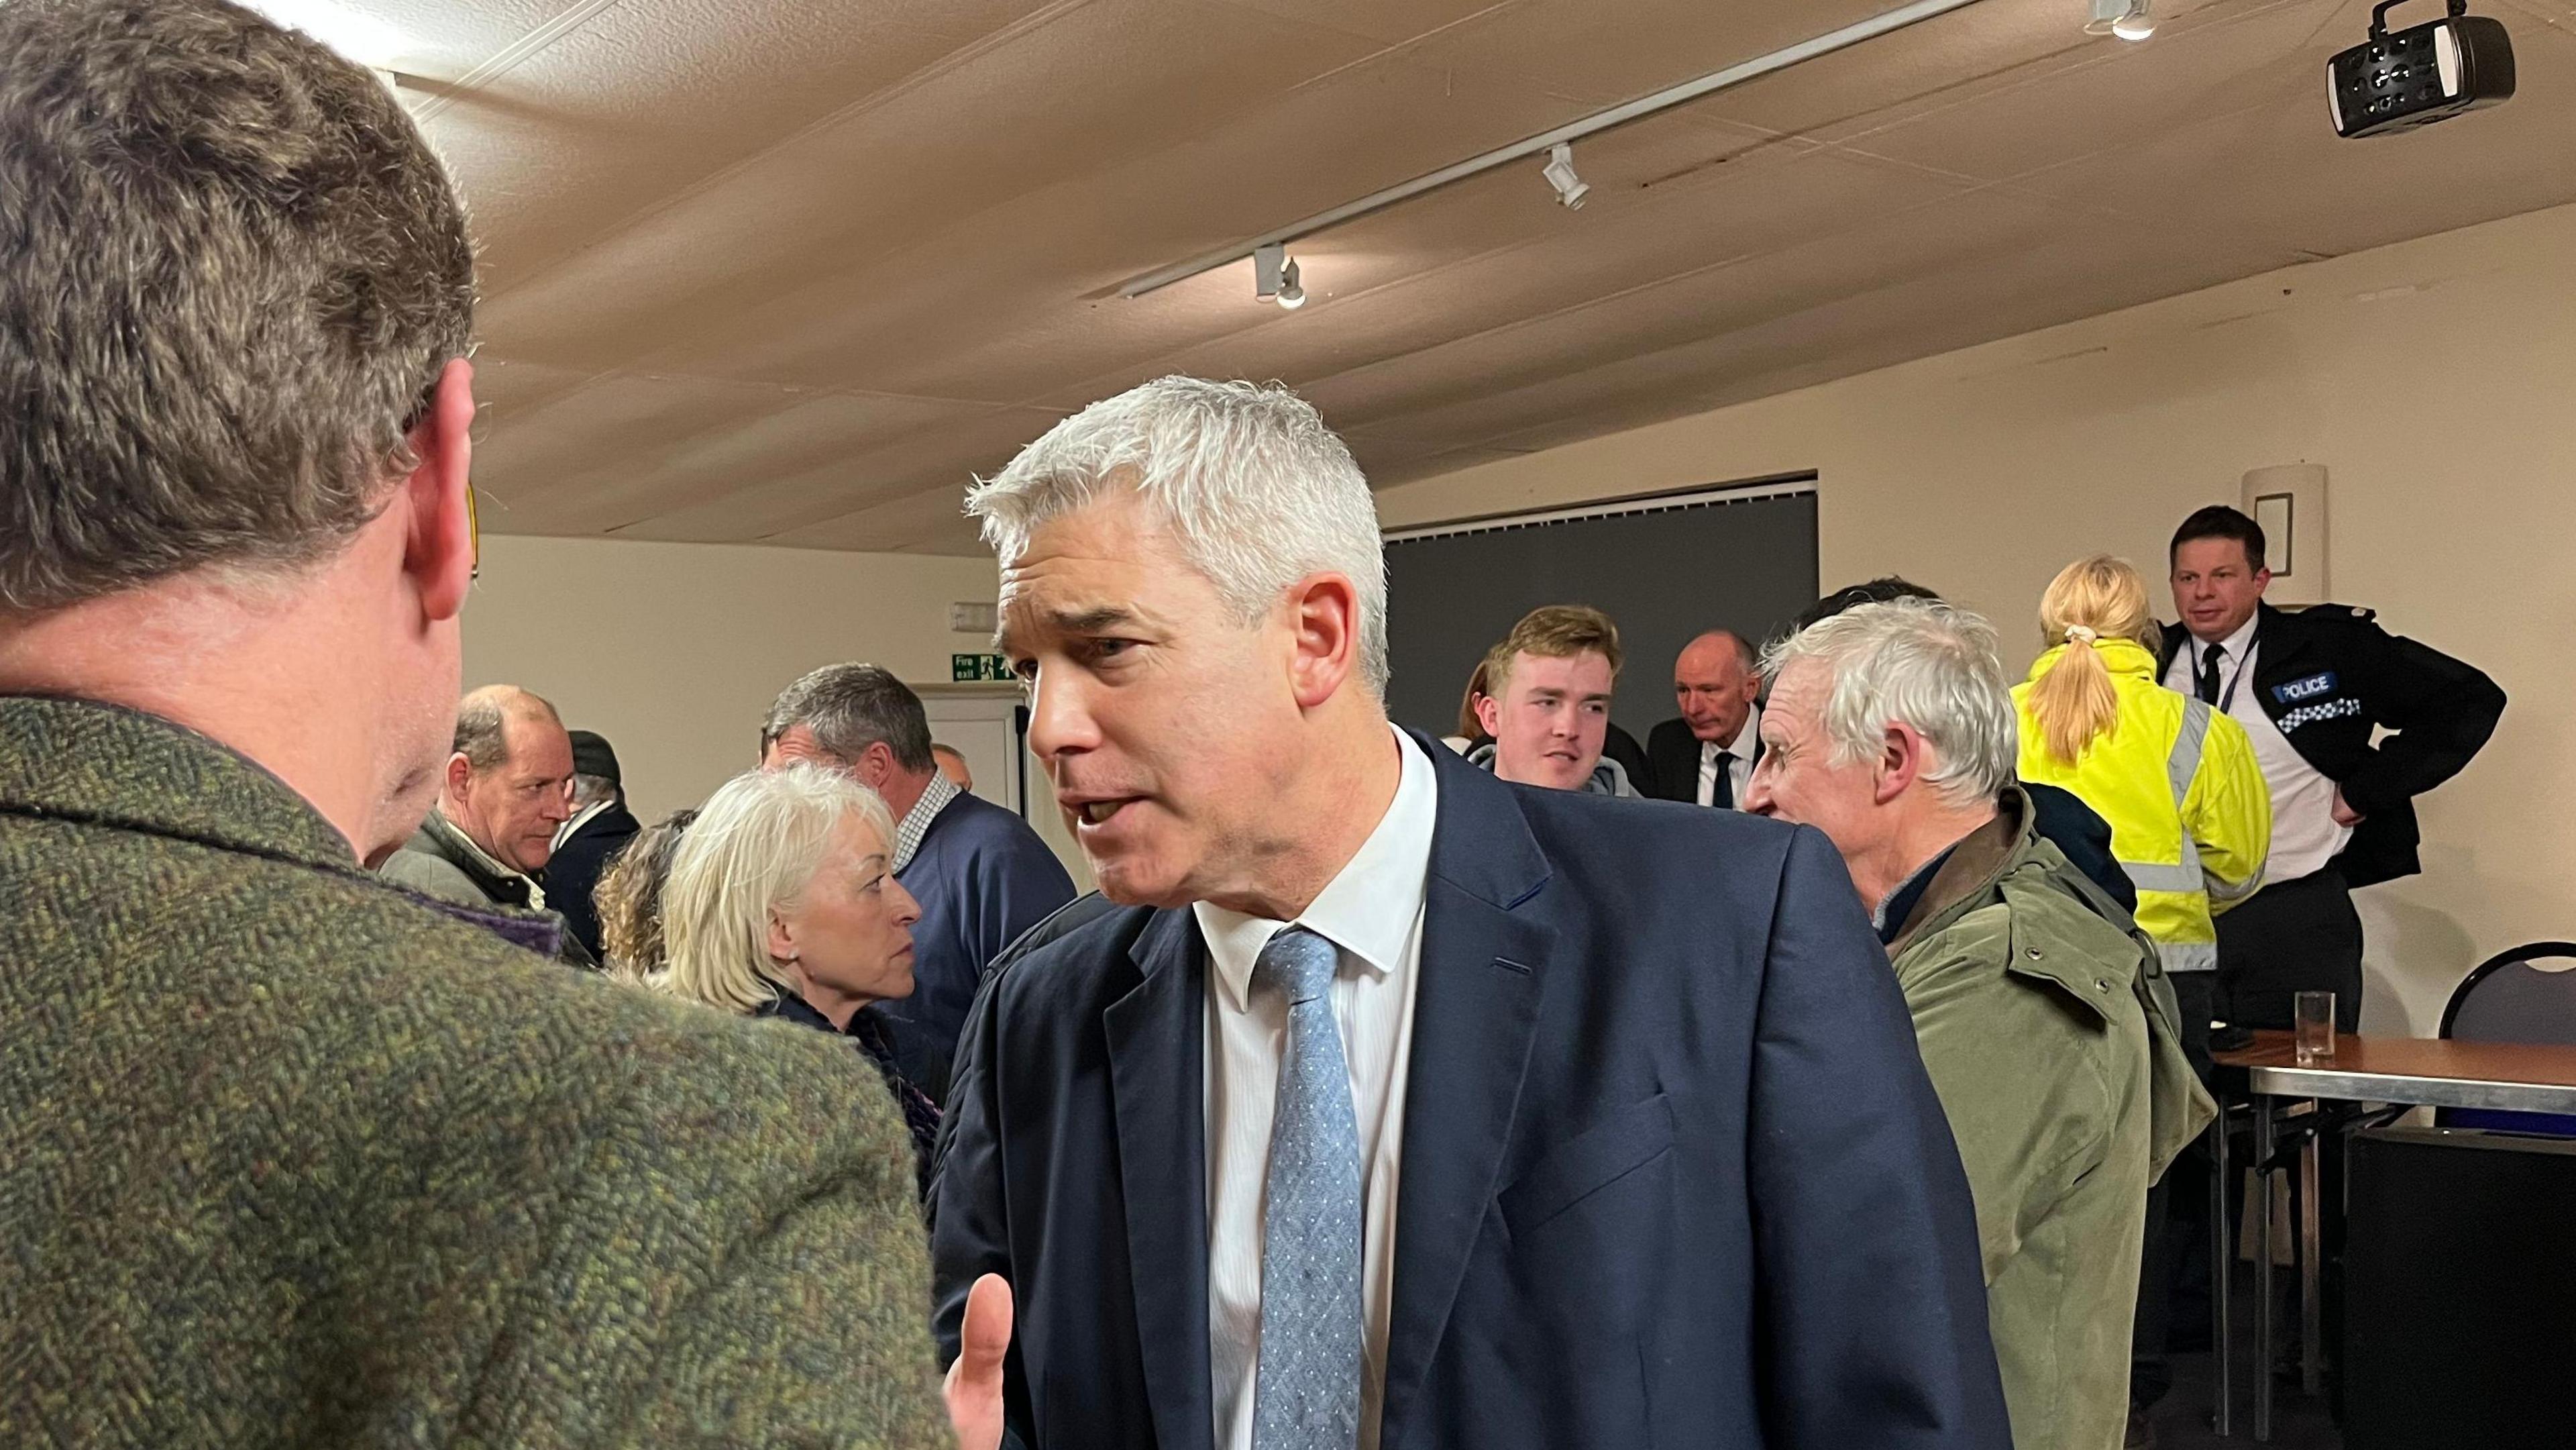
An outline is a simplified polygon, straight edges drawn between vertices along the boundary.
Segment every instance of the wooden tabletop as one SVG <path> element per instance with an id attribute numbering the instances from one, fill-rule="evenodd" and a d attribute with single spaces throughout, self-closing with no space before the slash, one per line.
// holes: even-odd
<path id="1" fill-rule="evenodd" d="M 2218 1065 L 2246 1070 L 2251 1088 L 2257 1093 L 2471 1107 L 2496 1107 L 2560 1113 L 2576 1111 L 2576 1046 L 2505 1044 L 2397 1037 L 2339 1035 L 2335 1055 L 2304 1066 L 2296 1062 L 2293 1033 L 2261 1030 L 2250 1047 L 2212 1054 Z"/>

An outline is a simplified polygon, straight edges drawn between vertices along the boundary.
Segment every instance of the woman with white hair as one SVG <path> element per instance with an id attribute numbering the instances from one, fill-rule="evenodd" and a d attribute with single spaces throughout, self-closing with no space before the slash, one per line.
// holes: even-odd
<path id="1" fill-rule="evenodd" d="M 874 1002 L 905 997 L 913 991 L 911 930 L 920 908 L 892 874 L 894 822 L 877 793 L 838 771 L 799 765 L 738 776 L 711 795 L 679 842 L 662 898 L 663 967 L 648 980 L 658 990 L 731 1013 L 775 1017 L 850 1037 L 884 1077 L 904 1111 L 925 1193 L 939 1110 L 901 1076 L 883 1028 L 861 1009 Z"/>

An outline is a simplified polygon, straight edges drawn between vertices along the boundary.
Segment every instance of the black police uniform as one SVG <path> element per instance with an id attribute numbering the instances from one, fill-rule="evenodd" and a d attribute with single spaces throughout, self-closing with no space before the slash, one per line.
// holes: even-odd
<path id="1" fill-rule="evenodd" d="M 2267 882 L 2254 897 L 2218 918 L 2220 1016 L 2248 1027 L 2291 1027 L 2291 994 L 2300 990 L 2335 990 L 2342 1030 L 2352 1030 L 2360 1002 L 2360 929 L 2349 890 L 2419 872 L 2419 828 L 2411 799 L 2453 777 L 2491 737 L 2507 697 L 2484 672 L 2413 640 L 2386 633 L 2367 609 L 2323 603 L 2292 613 L 2261 604 L 2253 648 L 2255 669 L 2244 683 L 2297 754 L 2338 786 L 2347 805 L 2362 816 L 2343 850 L 2323 869 L 2297 881 Z M 2191 637 L 2180 626 L 2168 626 L 2159 663 L 2160 680 Z M 2382 726 L 2393 733 L 2375 746 L 2372 737 Z"/>

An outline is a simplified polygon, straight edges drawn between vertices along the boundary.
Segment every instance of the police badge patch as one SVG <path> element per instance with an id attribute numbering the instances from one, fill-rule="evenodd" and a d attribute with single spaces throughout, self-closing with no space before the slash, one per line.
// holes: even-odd
<path id="1" fill-rule="evenodd" d="M 2272 688 L 2274 698 L 2284 704 L 2293 704 L 2333 693 L 2339 684 L 2334 671 L 2325 671 L 2282 683 Z"/>

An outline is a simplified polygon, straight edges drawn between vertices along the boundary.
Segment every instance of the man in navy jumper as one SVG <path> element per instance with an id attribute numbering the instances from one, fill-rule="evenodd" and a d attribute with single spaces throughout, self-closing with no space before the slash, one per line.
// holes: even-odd
<path id="1" fill-rule="evenodd" d="M 781 693 L 762 726 L 761 763 L 766 768 L 804 759 L 836 766 L 878 791 L 898 822 L 894 875 L 921 906 L 915 930 L 914 992 L 909 998 L 876 1004 L 906 1079 L 935 1101 L 944 1101 L 955 1044 L 987 964 L 1029 928 L 1074 899 L 1073 882 L 1051 851 L 1019 815 L 958 788 L 938 768 L 922 702 L 911 689 L 882 667 L 851 662 L 813 670 Z"/>

